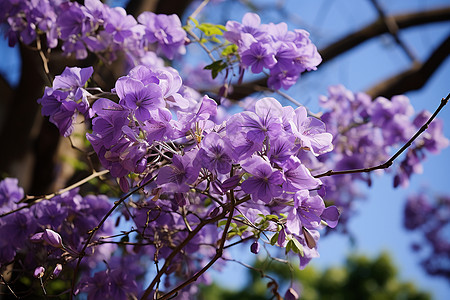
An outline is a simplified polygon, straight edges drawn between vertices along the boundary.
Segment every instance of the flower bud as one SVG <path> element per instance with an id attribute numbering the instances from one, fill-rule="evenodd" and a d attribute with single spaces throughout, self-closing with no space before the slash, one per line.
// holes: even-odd
<path id="1" fill-rule="evenodd" d="M 63 247 L 62 240 L 61 236 L 56 232 L 52 230 L 49 229 L 45 229 L 45 230 L 42 237 L 44 241 L 48 243 L 50 245 L 57 248 L 61 248 Z"/>
<path id="2" fill-rule="evenodd" d="M 31 237 L 30 236 L 30 241 L 34 243 L 38 243 L 43 241 L 43 236 L 44 232 L 40 232 L 35 234 Z"/>
<path id="3" fill-rule="evenodd" d="M 299 299 L 298 293 L 292 288 L 289 288 L 286 292 L 284 298 L 286 300 L 295 300 Z"/>
<path id="4" fill-rule="evenodd" d="M 37 267 L 34 272 L 34 277 L 38 278 L 42 278 L 43 277 L 45 272 L 45 268 L 41 266 L 39 267 Z"/>
<path id="5" fill-rule="evenodd" d="M 57 264 L 52 274 L 54 278 L 58 277 L 62 270 L 63 266 L 61 264 Z"/>
<path id="6" fill-rule="evenodd" d="M 260 249 L 260 245 L 257 240 L 256 242 L 255 240 L 254 244 L 253 242 L 250 248 L 251 252 L 255 254 L 258 254 Z"/>

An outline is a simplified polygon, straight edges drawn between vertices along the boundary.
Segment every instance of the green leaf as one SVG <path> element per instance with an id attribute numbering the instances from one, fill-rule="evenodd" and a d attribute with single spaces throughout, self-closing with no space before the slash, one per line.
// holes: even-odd
<path id="1" fill-rule="evenodd" d="M 188 17 L 188 20 L 192 21 L 195 25 L 197 28 L 199 26 L 199 22 L 194 18 L 192 17 Z"/>
<path id="2" fill-rule="evenodd" d="M 227 31 L 225 26 L 219 24 L 217 25 L 215 26 L 223 31 Z"/>
<path id="3" fill-rule="evenodd" d="M 221 71 L 227 67 L 227 64 L 222 60 L 218 60 L 204 67 L 204 69 L 211 70 L 213 80 L 214 79 L 215 79 L 220 71 Z"/>
<path id="4" fill-rule="evenodd" d="M 297 251 L 294 250 L 295 253 L 301 253 L 299 254 L 303 257 L 304 256 L 303 247 L 298 240 L 294 237 L 290 240 L 294 243 L 295 248 L 297 248 Z"/>
<path id="5" fill-rule="evenodd" d="M 278 232 L 276 233 L 272 236 L 272 237 L 270 241 L 270 243 L 272 246 L 276 244 L 279 236 L 279 232 Z"/>
<path id="6" fill-rule="evenodd" d="M 227 223 L 227 220 L 222 220 L 218 222 L 218 227 L 223 226 Z"/>
<path id="7" fill-rule="evenodd" d="M 220 44 L 221 42 L 218 38 L 214 37 L 213 36 L 210 40 L 210 41 Z"/>
<path id="8" fill-rule="evenodd" d="M 291 240 L 290 239 L 286 245 L 285 252 L 285 254 L 288 254 L 292 249 L 295 253 L 295 250 L 293 250 L 293 241 Z"/>
<path id="9" fill-rule="evenodd" d="M 220 25 L 216 25 L 209 23 L 203 23 L 199 25 L 197 25 L 197 28 L 203 32 L 206 36 L 220 35 L 224 35 L 223 34 L 222 30 L 218 27 Z"/>
<path id="10" fill-rule="evenodd" d="M 225 56 L 237 53 L 238 47 L 238 46 L 234 44 L 231 44 L 226 47 L 225 48 L 222 52 L 222 55 Z"/>
<path id="11" fill-rule="evenodd" d="M 274 220 L 273 219 L 277 220 L 280 218 L 276 215 L 270 214 L 271 215 L 267 215 L 266 218 L 270 220 Z"/>

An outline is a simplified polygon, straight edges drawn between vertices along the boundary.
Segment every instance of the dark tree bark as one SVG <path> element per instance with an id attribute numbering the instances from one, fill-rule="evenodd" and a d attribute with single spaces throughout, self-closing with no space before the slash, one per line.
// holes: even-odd
<path id="1" fill-rule="evenodd" d="M 402 94 L 406 92 L 422 88 L 433 74 L 450 54 L 450 34 L 433 52 L 424 63 L 414 63 L 411 68 L 385 80 L 377 84 L 366 91 L 373 98 L 379 96 L 383 96 L 390 99 L 392 96 Z"/>
<path id="2" fill-rule="evenodd" d="M 389 29 L 381 18 L 376 21 L 359 30 L 352 33 L 342 38 L 328 46 L 318 51 L 322 57 L 322 65 L 327 62 L 373 38 L 389 32 Z M 438 22 L 446 21 L 450 21 L 450 7 L 445 7 L 426 11 L 395 15 L 389 17 L 395 21 L 399 29 L 403 29 L 415 26 Z M 261 87 L 267 87 L 267 77 L 265 77 L 260 79 L 237 86 L 233 86 L 233 92 L 228 95 L 231 99 L 239 100 L 246 97 L 255 92 L 259 91 Z"/>

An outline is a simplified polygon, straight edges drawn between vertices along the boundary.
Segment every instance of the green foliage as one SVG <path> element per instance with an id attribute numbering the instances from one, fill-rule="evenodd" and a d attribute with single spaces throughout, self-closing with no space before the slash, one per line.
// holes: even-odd
<path id="1" fill-rule="evenodd" d="M 223 70 L 228 66 L 227 63 L 222 60 L 218 60 L 204 67 L 204 69 L 209 70 L 211 70 L 212 74 L 212 78 L 214 79 L 218 76 L 219 72 Z"/>
<path id="2" fill-rule="evenodd" d="M 358 255 L 350 255 L 344 265 L 331 267 L 321 271 L 311 266 L 306 267 L 303 271 L 295 267 L 268 259 L 256 261 L 253 267 L 276 279 L 280 285 L 286 287 L 290 285 L 292 277 L 294 286 L 301 286 L 300 299 L 311 300 L 331 299 L 336 300 L 408 300 L 430 300 L 432 296 L 428 292 L 419 290 L 412 282 L 401 282 L 397 276 L 397 270 L 390 257 L 386 252 L 373 259 Z M 271 299 L 272 295 L 267 285 L 267 280 L 262 277 L 260 272 L 249 271 L 249 280 L 244 288 L 239 291 L 229 291 L 216 284 L 201 288 L 201 293 L 199 299 L 211 299 L 222 300 L 241 299 L 245 300 L 262 299 Z M 283 294 L 284 290 L 279 292 Z"/>

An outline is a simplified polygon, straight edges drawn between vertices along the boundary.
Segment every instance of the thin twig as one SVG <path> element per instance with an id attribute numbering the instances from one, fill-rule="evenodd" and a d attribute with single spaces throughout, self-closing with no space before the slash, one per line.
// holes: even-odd
<path id="1" fill-rule="evenodd" d="M 336 171 L 330 170 L 321 174 L 313 175 L 313 177 L 318 178 L 327 176 L 348 174 L 361 173 L 368 173 L 380 169 L 384 169 L 388 168 L 393 164 L 394 160 L 398 158 L 407 148 L 411 146 L 414 141 L 424 132 L 425 132 L 429 125 L 434 120 L 437 115 L 448 102 L 450 98 L 450 92 L 446 98 L 442 98 L 439 106 L 433 114 L 428 120 L 413 136 L 388 160 L 384 163 L 373 167 L 357 169 L 349 170 Z"/>
<path id="2" fill-rule="evenodd" d="M 9 285 L 7 281 L 5 279 L 1 273 L 0 276 L 2 280 L 5 285 L 15 298 L 20 299 L 15 293 Z"/>
<path id="3" fill-rule="evenodd" d="M 72 300 L 74 295 L 75 285 L 77 280 L 77 276 L 81 262 L 86 253 L 86 250 L 96 232 L 99 230 L 109 217 L 117 208 L 119 206 L 129 197 L 138 191 L 144 188 L 149 183 L 153 182 L 156 177 L 156 174 L 154 177 L 145 183 L 131 191 L 115 202 L 114 206 L 108 211 L 96 227 L 91 230 L 89 235 L 78 257 L 78 260 L 75 268 L 73 277 L 72 281 L 71 294 L 70 299 Z"/>
<path id="4" fill-rule="evenodd" d="M 387 16 L 384 11 L 380 4 L 379 4 L 377 0 L 371 0 L 370 2 L 372 3 L 374 7 L 377 11 L 381 20 L 384 22 L 388 30 L 390 35 L 392 36 L 395 41 L 402 49 L 410 59 L 413 63 L 418 62 L 418 60 L 416 56 L 413 52 L 399 36 L 398 34 L 399 28 L 393 16 Z"/>
<path id="5" fill-rule="evenodd" d="M 229 214 L 218 248 L 216 250 L 216 255 L 211 259 L 207 265 L 206 265 L 199 271 L 193 276 L 179 285 L 171 291 L 167 293 L 157 300 L 168 300 L 171 296 L 176 294 L 179 291 L 190 284 L 195 281 L 211 267 L 218 259 L 222 257 L 225 243 L 227 239 L 228 232 L 233 216 L 235 205 L 234 192 L 230 190 L 229 199 L 230 197 L 231 206 Z"/>
<path id="6" fill-rule="evenodd" d="M 196 17 L 204 7 L 208 4 L 209 0 L 204 0 L 196 9 L 188 18 L 189 21 L 190 18 L 195 19 Z"/>
<path id="7" fill-rule="evenodd" d="M 89 176 L 70 186 L 58 191 L 54 193 L 43 196 L 27 196 L 18 202 L 18 204 L 23 203 L 27 201 L 32 201 L 32 202 L 26 205 L 10 211 L 0 214 L 0 218 L 1 218 L 27 208 L 29 208 L 34 205 L 40 202 L 45 200 L 49 200 L 54 197 L 56 196 L 64 193 L 78 187 L 91 180 L 106 174 L 110 171 L 106 170 L 102 170 L 104 171 L 95 172 Z"/>
<path id="8" fill-rule="evenodd" d="M 53 79 L 50 73 L 48 65 L 48 59 L 45 55 L 42 49 L 41 42 L 39 35 L 37 35 L 36 39 L 37 49 L 39 53 L 41 59 L 43 63 L 44 71 L 46 75 L 49 85 L 51 85 L 53 81 Z"/>

